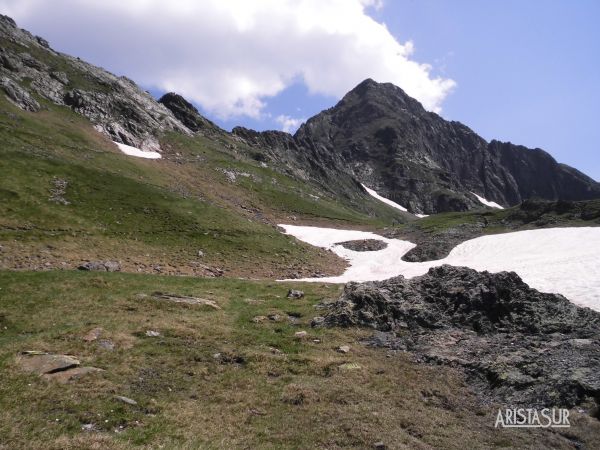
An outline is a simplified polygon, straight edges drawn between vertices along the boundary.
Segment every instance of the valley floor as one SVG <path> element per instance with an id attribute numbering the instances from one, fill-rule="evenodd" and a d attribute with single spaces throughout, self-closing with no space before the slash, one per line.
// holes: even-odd
<path id="1" fill-rule="evenodd" d="M 578 443 L 594 449 L 600 446 L 600 421 L 571 410 L 571 428 L 566 430 L 494 429 L 498 405 L 484 404 L 471 392 L 461 373 L 447 367 L 418 364 L 407 354 L 366 347 L 359 342 L 370 334 L 366 329 L 310 329 L 310 320 L 319 313 L 315 305 L 337 299 L 342 286 L 322 283 L 290 283 L 66 271 L 28 272 L 0 272 L 0 449 L 36 448 L 53 449 L 96 448 L 371 448 L 379 441 L 391 448 L 571 448 Z M 83 365 L 104 369 L 64 384 L 23 372 L 16 361 L 22 351 L 39 351 L 76 356 Z M 221 309 L 161 301 L 150 296 L 156 291 L 199 297 L 215 301 Z M 287 299 L 288 288 L 302 289 L 306 295 L 300 299 Z M 126 396 L 137 404 L 125 403 L 116 396 Z M 350 347 L 348 354 L 336 350 L 345 344 Z M 307 336 L 296 336 L 297 331 L 307 331 Z"/>

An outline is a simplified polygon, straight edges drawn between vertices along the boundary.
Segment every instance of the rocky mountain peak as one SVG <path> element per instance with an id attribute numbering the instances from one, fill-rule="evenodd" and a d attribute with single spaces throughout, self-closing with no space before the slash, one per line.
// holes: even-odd
<path id="1" fill-rule="evenodd" d="M 183 123 L 186 127 L 195 132 L 202 131 L 222 131 L 212 122 L 201 115 L 197 109 L 181 95 L 171 92 L 162 96 L 158 101 L 171 111 L 176 118 Z"/>

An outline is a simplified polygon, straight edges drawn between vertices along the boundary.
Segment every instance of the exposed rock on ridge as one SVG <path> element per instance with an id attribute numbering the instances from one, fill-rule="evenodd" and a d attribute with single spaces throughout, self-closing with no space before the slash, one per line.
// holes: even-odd
<path id="1" fill-rule="evenodd" d="M 478 388 L 508 404 L 535 406 L 573 406 L 592 399 L 600 403 L 600 313 L 576 306 L 560 295 L 542 293 L 530 288 L 514 273 L 503 272 L 495 274 L 445 265 L 431 269 L 426 275 L 408 280 L 401 276 L 380 282 L 350 283 L 325 317 L 325 324 L 332 326 L 366 326 L 379 331 L 370 342 L 376 345 L 411 351 L 422 361 L 446 364 L 463 368 Z"/>
<path id="2" fill-rule="evenodd" d="M 146 150 L 160 150 L 157 135 L 161 132 L 169 130 L 190 133 L 189 129 L 184 125 L 163 105 L 154 100 L 150 94 L 141 90 L 134 82 L 124 77 L 118 77 L 102 69 L 70 56 L 53 51 L 45 40 L 17 27 L 13 19 L 0 15 L 0 84 L 9 98 L 21 108 L 31 111 L 38 111 L 40 107 L 35 95 L 59 105 L 66 105 L 89 119 L 99 131 L 106 133 L 112 140 Z M 25 80 L 31 80 L 28 88 L 24 86 Z"/>

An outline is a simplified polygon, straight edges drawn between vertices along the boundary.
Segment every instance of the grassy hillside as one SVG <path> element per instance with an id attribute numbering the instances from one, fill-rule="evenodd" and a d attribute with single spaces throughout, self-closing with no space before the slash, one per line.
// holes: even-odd
<path id="1" fill-rule="evenodd" d="M 74 268 L 84 260 L 113 259 L 121 261 L 124 270 L 158 273 L 209 275 L 222 268 L 226 275 L 271 278 L 339 271 L 344 263 L 331 254 L 311 248 L 281 234 L 274 225 L 281 222 L 316 221 L 350 226 L 377 227 L 399 220 L 398 213 L 384 205 L 372 202 L 372 214 L 366 215 L 318 192 L 307 183 L 296 180 L 246 157 L 245 149 L 225 136 L 217 141 L 202 137 L 188 137 L 174 133 L 164 137 L 165 158 L 157 161 L 129 157 L 120 153 L 110 141 L 94 130 L 87 120 L 65 108 L 39 100 L 48 109 L 38 113 L 22 112 L 0 95 L 0 166 L 3 176 L 0 180 L 0 216 L 1 268 L 14 269 Z"/>
<path id="2" fill-rule="evenodd" d="M 585 442 L 590 448 L 600 445 L 598 421 L 573 411 L 568 436 L 542 430 L 494 430 L 496 405 L 481 405 L 470 392 L 461 375 L 450 368 L 416 364 L 402 352 L 389 359 L 387 350 L 364 347 L 358 342 L 370 333 L 363 329 L 311 329 L 308 322 L 318 313 L 313 304 L 338 298 L 340 287 L 332 285 L 274 283 L 270 282 L 103 273 L 55 272 L 0 272 L 0 448 L 72 449 L 77 448 L 291 448 L 370 448 L 380 440 L 391 448 L 480 448 L 535 447 L 570 448 L 573 441 Z M 19 370 L 17 355 L 25 349 L 70 354 L 86 365 L 105 370 L 63 385 Z M 145 296 L 158 291 L 202 297 L 216 301 L 222 309 L 168 303 Z M 298 301 L 284 298 L 289 287 L 304 289 L 306 296 Z M 82 337 L 97 327 L 104 329 L 98 341 L 86 342 Z M 138 403 L 131 406 L 115 398 L 122 395 Z M 299 329 L 309 332 L 305 340 L 294 337 Z M 276 320 L 253 321 L 253 317 L 270 315 Z M 336 351 L 340 345 L 350 345 L 349 354 Z M 160 336 L 146 336 L 148 330 L 159 332 Z"/>

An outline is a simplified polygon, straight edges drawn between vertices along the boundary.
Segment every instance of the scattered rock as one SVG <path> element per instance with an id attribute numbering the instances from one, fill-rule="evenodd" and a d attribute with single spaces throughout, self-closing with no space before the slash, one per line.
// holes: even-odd
<path id="1" fill-rule="evenodd" d="M 92 423 L 88 423 L 90 424 L 84 424 L 81 426 L 81 430 L 89 432 L 96 431 L 96 425 Z"/>
<path id="2" fill-rule="evenodd" d="M 32 351 L 30 352 L 24 352 L 17 357 L 17 362 L 21 369 L 25 371 L 35 373 L 39 375 L 49 374 L 69 369 L 80 365 L 80 361 L 72 356 L 57 354 L 49 354 L 41 352 Z"/>
<path id="3" fill-rule="evenodd" d="M 373 444 L 373 448 L 376 450 L 387 450 L 387 446 L 381 441 L 379 441 Z"/>
<path id="4" fill-rule="evenodd" d="M 203 258 L 205 254 L 204 253 L 202 250 L 198 250 L 197 255 L 197 256 L 201 258 L 202 256 Z"/>
<path id="5" fill-rule="evenodd" d="M 104 331 L 104 329 L 100 327 L 98 327 L 89 331 L 82 339 L 86 342 L 92 342 L 98 340 Z"/>
<path id="6" fill-rule="evenodd" d="M 350 362 L 348 363 L 344 363 L 337 367 L 342 370 L 358 370 L 362 368 L 358 363 Z"/>
<path id="7" fill-rule="evenodd" d="M 337 348 L 337 350 L 339 353 L 343 353 L 345 354 L 350 352 L 350 347 L 347 345 L 342 345 Z"/>
<path id="8" fill-rule="evenodd" d="M 325 318 L 321 316 L 315 316 L 311 321 L 311 327 L 316 328 L 322 327 L 325 326 Z"/>
<path id="9" fill-rule="evenodd" d="M 130 398 L 123 396 L 116 395 L 114 398 L 119 401 L 126 404 L 134 406 L 139 404 L 134 400 Z"/>
<path id="10" fill-rule="evenodd" d="M 257 323 L 261 323 L 268 319 L 266 318 L 268 317 L 260 315 L 252 318 L 252 322 Z"/>
<path id="11" fill-rule="evenodd" d="M 276 313 L 272 313 L 267 316 L 270 321 L 276 322 L 280 322 L 284 320 L 285 318 L 285 317 L 281 315 Z"/>
<path id="12" fill-rule="evenodd" d="M 151 337 L 158 337 L 162 335 L 158 332 L 159 331 L 148 330 L 147 330 L 145 334 L 146 336 Z"/>
<path id="13" fill-rule="evenodd" d="M 304 297 L 304 292 L 299 290 L 291 289 L 290 289 L 287 294 L 287 298 L 290 298 L 299 299 Z"/>
<path id="14" fill-rule="evenodd" d="M 52 182 L 54 187 L 50 191 L 51 197 L 50 195 L 49 201 L 60 204 L 64 205 L 68 205 L 71 203 L 65 199 L 64 196 L 66 193 L 66 189 L 68 185 L 68 181 L 60 178 L 55 177 Z"/>
<path id="15" fill-rule="evenodd" d="M 221 308 L 216 302 L 212 300 L 194 297 L 177 295 L 178 294 L 170 294 L 158 292 L 154 292 L 151 297 L 155 299 L 167 301 L 175 303 L 182 303 L 192 305 L 196 305 L 207 306 L 211 308 L 216 310 L 220 310 Z"/>
<path id="16" fill-rule="evenodd" d="M 55 381 L 64 384 L 81 378 L 89 374 L 96 373 L 104 372 L 104 370 L 99 368 L 93 367 L 75 367 L 67 370 L 44 374 L 42 377 L 47 380 Z"/>
<path id="17" fill-rule="evenodd" d="M 228 352 L 221 352 L 213 354 L 213 358 L 221 364 L 235 364 L 242 365 L 246 363 L 246 361 L 244 357 L 240 355 L 234 353 Z"/>
<path id="18" fill-rule="evenodd" d="M 301 339 L 299 340 L 305 339 L 308 337 L 308 333 L 305 331 L 299 331 L 294 333 L 294 337 L 297 339 Z"/>
<path id="19" fill-rule="evenodd" d="M 116 272 L 121 271 L 121 266 L 119 262 L 115 261 L 92 261 L 81 264 L 78 268 L 79 270 L 86 271 L 95 271 Z"/>
<path id="20" fill-rule="evenodd" d="M 103 339 L 98 341 L 98 346 L 103 349 L 106 350 L 110 351 L 114 350 L 115 346 L 115 345 L 111 340 L 107 339 Z"/>
<path id="21" fill-rule="evenodd" d="M 350 250 L 359 252 L 376 251 L 382 250 L 387 248 L 388 244 L 383 241 L 375 239 L 365 239 L 361 240 L 357 240 L 341 242 L 335 245 L 340 245 L 345 248 Z"/>

